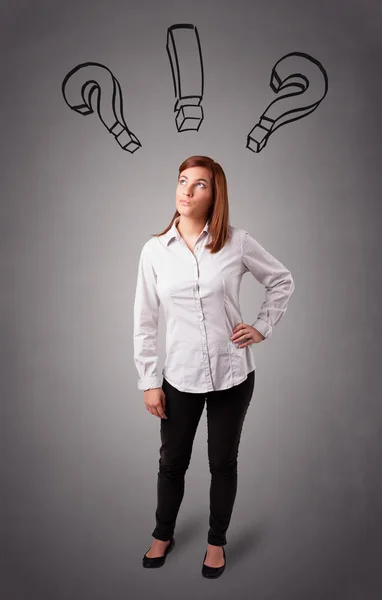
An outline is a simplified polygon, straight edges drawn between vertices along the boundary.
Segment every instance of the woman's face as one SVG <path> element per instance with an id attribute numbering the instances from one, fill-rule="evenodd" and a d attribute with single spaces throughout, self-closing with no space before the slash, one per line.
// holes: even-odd
<path id="1" fill-rule="evenodd" d="M 181 215 L 197 218 L 201 218 L 206 216 L 213 200 L 212 180 L 210 171 L 205 167 L 191 167 L 181 172 L 179 176 L 176 191 L 176 208 Z M 188 205 L 182 203 L 183 199 Z"/>

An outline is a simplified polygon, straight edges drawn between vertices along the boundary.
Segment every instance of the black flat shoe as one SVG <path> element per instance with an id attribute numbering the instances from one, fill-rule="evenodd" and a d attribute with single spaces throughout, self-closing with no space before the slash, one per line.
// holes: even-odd
<path id="1" fill-rule="evenodd" d="M 207 550 L 206 552 L 203 560 L 202 571 L 202 575 L 207 578 L 216 578 L 220 576 L 223 572 L 225 568 L 226 564 L 226 557 L 224 547 L 223 545 L 224 564 L 220 567 L 211 567 L 204 564 L 207 554 Z"/>
<path id="2" fill-rule="evenodd" d="M 172 551 L 175 545 L 175 540 L 173 536 L 170 543 L 167 547 L 163 556 L 156 557 L 152 558 L 147 557 L 146 554 L 149 550 L 149 548 L 146 552 L 144 556 L 142 561 L 143 567 L 148 568 L 157 568 L 163 566 L 165 562 L 167 554 Z"/>

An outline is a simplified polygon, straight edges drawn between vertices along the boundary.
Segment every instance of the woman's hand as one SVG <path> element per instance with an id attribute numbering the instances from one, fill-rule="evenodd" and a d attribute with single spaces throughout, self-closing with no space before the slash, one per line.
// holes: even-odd
<path id="1" fill-rule="evenodd" d="M 258 343 L 264 340 L 265 338 L 257 329 L 249 325 L 243 323 L 239 323 L 233 330 L 233 334 L 231 340 L 236 343 L 240 342 L 238 345 L 239 348 L 245 347 L 253 343 Z"/>
<path id="2" fill-rule="evenodd" d="M 144 401 L 147 409 L 151 414 L 160 418 L 168 419 L 166 413 L 165 415 L 166 398 L 162 388 L 155 388 L 144 391 Z"/>

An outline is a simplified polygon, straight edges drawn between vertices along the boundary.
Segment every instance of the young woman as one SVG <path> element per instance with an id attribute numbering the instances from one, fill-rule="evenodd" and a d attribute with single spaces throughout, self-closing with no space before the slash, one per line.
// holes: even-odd
<path id="1" fill-rule="evenodd" d="M 169 226 L 144 244 L 140 256 L 134 306 L 134 359 L 139 376 L 138 389 L 143 390 L 146 409 L 161 420 L 160 428 L 161 440 L 157 492 L 156 526 L 152 533 L 153 543 L 143 558 L 143 567 L 161 567 L 175 543 L 173 535 L 177 516 L 184 494 L 185 473 L 189 465 L 195 433 L 205 404 L 207 408 L 208 456 L 211 475 L 209 529 L 207 539 L 207 548 L 202 565 L 202 574 L 207 577 L 219 577 L 225 568 L 224 546 L 237 490 L 237 456 L 243 423 L 254 390 L 255 362 L 251 345 L 269 339 L 286 310 L 288 301 L 295 287 L 290 271 L 266 250 L 245 230 L 230 225 L 226 177 L 221 166 L 209 157 L 193 155 L 180 165 L 176 191 L 176 210 Z M 239 302 L 239 293 L 242 276 L 249 271 L 265 289 L 265 299 L 252 325 L 243 323 Z M 162 373 L 158 374 L 157 338 L 160 303 L 164 310 L 166 322 L 166 360 Z"/>

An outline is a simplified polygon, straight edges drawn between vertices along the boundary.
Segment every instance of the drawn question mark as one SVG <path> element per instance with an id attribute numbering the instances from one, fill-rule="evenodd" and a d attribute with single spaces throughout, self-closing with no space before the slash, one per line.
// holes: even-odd
<path id="1" fill-rule="evenodd" d="M 121 87 L 118 81 L 107 67 L 95 62 L 86 62 L 77 66 L 67 74 L 62 84 L 62 92 L 65 100 L 69 107 L 79 113 L 85 115 L 92 114 L 96 109 L 101 121 L 123 149 L 131 153 L 135 152 L 141 145 L 138 139 L 127 127 L 123 114 L 123 103 Z M 93 103 L 93 94 L 96 99 Z"/>
<path id="2" fill-rule="evenodd" d="M 178 132 L 193 130 L 198 131 L 204 117 L 203 110 L 201 105 L 204 89 L 204 72 L 200 42 L 197 28 L 192 24 L 176 24 L 168 27 L 166 49 L 170 60 L 176 100 L 174 107 L 176 114 L 175 121 Z"/>
<path id="3" fill-rule="evenodd" d="M 275 94 L 289 87 L 295 90 L 285 94 L 271 102 L 261 116 L 258 122 L 248 134 L 246 147 L 257 153 L 263 149 L 270 137 L 279 127 L 289 122 L 305 117 L 317 108 L 327 93 L 328 87 L 328 79 L 326 71 L 320 62 L 308 54 L 301 52 L 291 52 L 280 59 L 273 67 L 271 74 L 270 85 Z"/>

